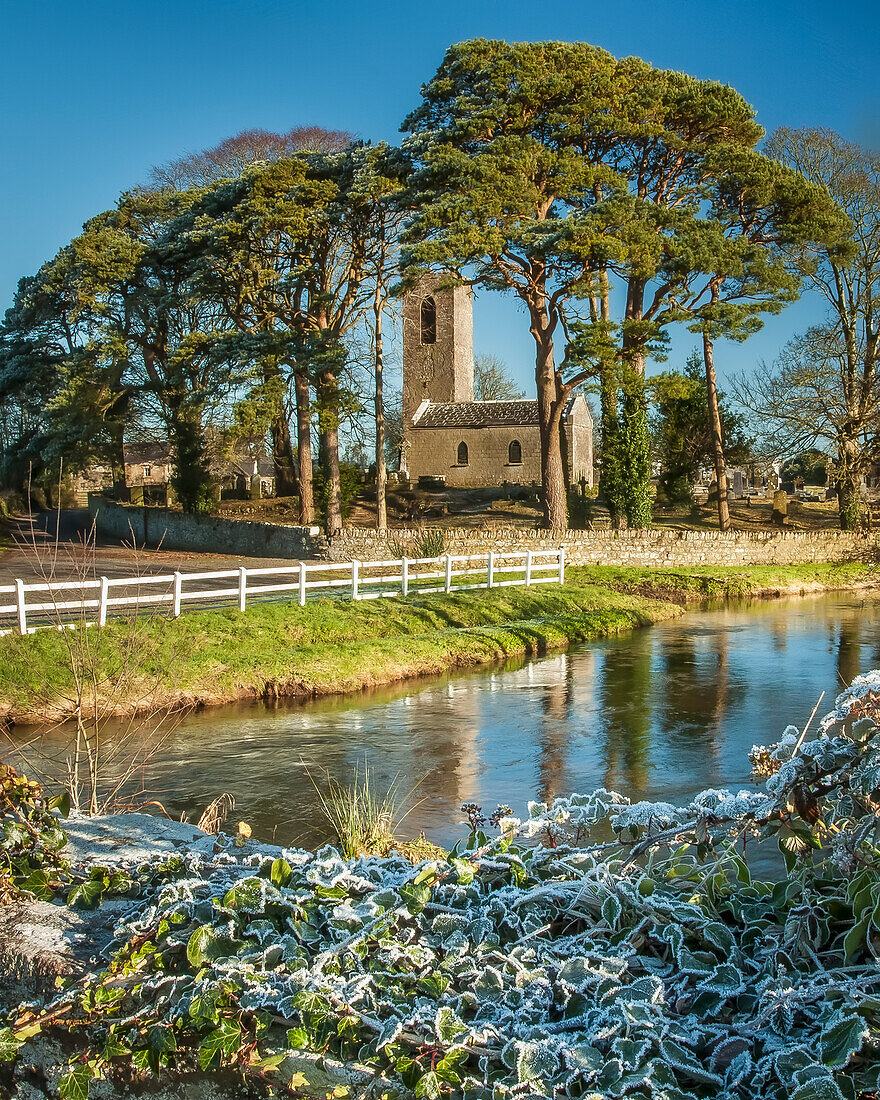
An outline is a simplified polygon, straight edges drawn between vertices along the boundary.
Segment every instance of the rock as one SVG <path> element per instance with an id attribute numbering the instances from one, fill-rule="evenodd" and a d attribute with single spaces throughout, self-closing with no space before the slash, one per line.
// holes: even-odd
<path id="1" fill-rule="evenodd" d="M 185 851 L 210 852 L 216 840 L 193 825 L 140 813 L 128 813 L 93 817 L 72 813 L 63 824 L 69 843 L 62 854 L 74 864 L 91 864 L 140 863 L 156 856 L 169 855 Z"/>
<path id="2" fill-rule="evenodd" d="M 84 911 L 37 900 L 22 900 L 0 908 L 0 1005 L 11 1005 L 21 1001 L 54 995 L 56 978 L 82 975 L 89 969 L 92 962 L 110 942 L 116 921 L 132 904 L 131 899 L 109 899 L 94 911 Z"/>

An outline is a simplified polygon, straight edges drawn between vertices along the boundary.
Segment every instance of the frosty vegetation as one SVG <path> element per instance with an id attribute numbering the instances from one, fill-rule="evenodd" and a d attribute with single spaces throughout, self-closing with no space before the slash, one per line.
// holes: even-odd
<path id="1" fill-rule="evenodd" d="M 132 878 L 140 897 L 118 929 L 117 950 L 107 966 L 45 1006 L 17 1009 L 0 1035 L 0 1055 L 12 1060 L 37 1025 L 83 1037 L 62 1084 L 62 1096 L 84 1096 L 92 1078 L 231 1066 L 284 1092 L 288 1087 L 319 1096 L 518 1097 L 787 1100 L 853 1100 L 874 1095 L 880 1076 L 880 848 L 880 671 L 856 679 L 812 735 L 789 727 L 778 744 L 754 749 L 751 757 L 762 788 L 736 793 L 706 790 L 685 807 L 637 802 L 604 790 L 531 806 L 525 822 L 503 815 L 492 837 L 477 828 L 445 858 L 414 865 L 398 857 L 344 860 L 333 848 L 242 858 L 231 841 L 213 854 L 140 867 Z M 774 881 L 761 881 L 749 868 L 773 839 L 786 860 Z"/>

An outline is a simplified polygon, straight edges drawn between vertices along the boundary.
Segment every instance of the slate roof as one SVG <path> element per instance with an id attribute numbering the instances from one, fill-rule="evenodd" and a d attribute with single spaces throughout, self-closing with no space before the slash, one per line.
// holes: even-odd
<path id="1" fill-rule="evenodd" d="M 413 426 L 417 428 L 479 428 L 497 426 L 522 426 L 539 425 L 538 404 L 537 400 L 504 400 L 500 401 L 441 403 L 429 403 L 415 419 Z M 568 419 L 578 395 L 573 394 L 567 399 L 562 419 Z"/>
<path id="2" fill-rule="evenodd" d="M 538 424 L 538 404 L 536 400 L 514 400 L 508 401 L 437 403 L 429 403 L 415 421 L 414 426 L 420 428 L 478 428 L 503 425 L 516 426 Z"/>
<path id="3" fill-rule="evenodd" d="M 163 441 L 142 441 L 138 442 L 125 442 L 124 447 L 124 460 L 126 464 L 136 465 L 144 463 L 167 463 L 171 461 L 172 451 L 170 443 Z"/>

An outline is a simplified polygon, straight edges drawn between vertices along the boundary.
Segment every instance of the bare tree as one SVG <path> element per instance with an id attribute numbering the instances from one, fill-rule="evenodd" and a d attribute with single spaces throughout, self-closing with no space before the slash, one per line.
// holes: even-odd
<path id="1" fill-rule="evenodd" d="M 735 379 L 733 389 L 736 399 L 762 420 L 765 449 L 770 453 L 791 455 L 815 448 L 835 455 L 841 525 L 846 529 L 854 526 L 858 519 L 861 476 L 874 456 L 874 439 L 880 425 L 880 389 L 873 371 L 868 384 L 859 386 L 858 400 L 852 398 L 851 353 L 838 325 L 813 328 L 789 341 L 776 361 L 769 365 L 762 363 L 752 376 Z M 866 350 L 857 343 L 855 353 L 863 358 Z"/>
<path id="2" fill-rule="evenodd" d="M 518 388 L 505 363 L 497 356 L 485 353 L 474 356 L 474 396 L 477 401 L 519 400 L 525 398 L 525 393 Z"/>
<path id="3" fill-rule="evenodd" d="M 880 297 L 880 155 L 845 141 L 833 131 L 822 129 L 791 130 L 782 128 L 771 137 L 765 150 L 770 156 L 795 169 L 812 182 L 825 186 L 850 220 L 852 232 L 844 247 L 791 249 L 790 258 L 804 279 L 827 303 L 828 322 L 792 342 L 777 365 L 776 378 L 790 377 L 795 385 L 793 413 L 774 400 L 777 393 L 766 375 L 755 383 L 752 401 L 765 394 L 769 403 L 761 411 L 784 431 L 794 415 L 807 437 L 831 439 L 835 448 L 840 524 L 845 530 L 857 526 L 860 510 L 860 484 L 868 458 L 863 445 L 864 432 L 876 429 L 877 408 L 878 301 Z M 829 417 L 829 424 L 810 424 L 807 413 Z"/>
<path id="4" fill-rule="evenodd" d="M 153 169 L 151 181 L 154 186 L 179 190 L 205 186 L 223 179 L 238 177 L 247 166 L 263 161 L 276 161 L 299 152 L 313 152 L 328 153 L 345 149 L 356 141 L 355 136 L 345 131 L 327 130 L 318 126 L 302 126 L 280 133 L 258 129 L 245 130 L 225 140 L 216 146 L 200 152 L 189 154 Z"/>

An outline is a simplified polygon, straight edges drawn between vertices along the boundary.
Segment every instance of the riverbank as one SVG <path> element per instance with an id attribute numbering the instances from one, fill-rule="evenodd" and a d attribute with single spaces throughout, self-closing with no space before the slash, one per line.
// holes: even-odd
<path id="1" fill-rule="evenodd" d="M 73 714 L 77 704 L 75 669 L 90 685 L 83 701 L 96 700 L 105 715 L 224 704 L 240 700 L 293 696 L 313 697 L 356 692 L 409 679 L 549 652 L 673 618 L 689 605 L 715 601 L 873 587 L 877 582 L 873 566 L 854 563 L 779 567 L 652 569 L 603 567 L 569 569 L 566 584 L 358 602 L 322 599 L 301 607 L 286 603 L 257 604 L 243 613 L 231 610 L 188 612 L 176 620 L 142 618 L 135 627 L 121 620 L 83 635 L 50 632 L 0 639 L 0 711 L 8 721 L 21 724 L 58 720 Z"/>

